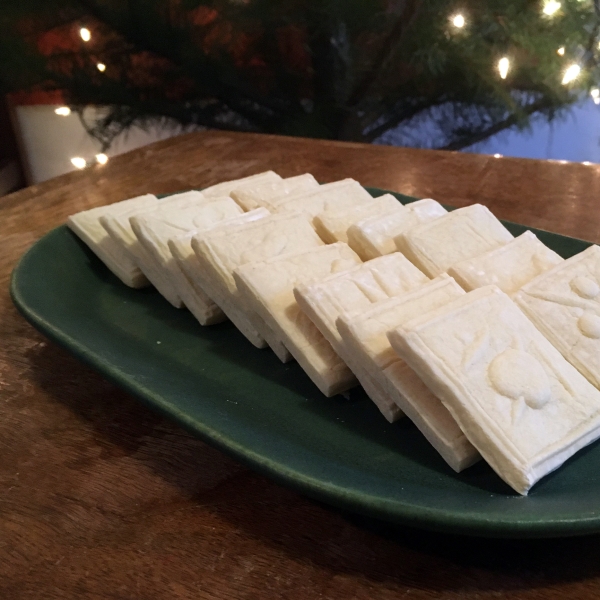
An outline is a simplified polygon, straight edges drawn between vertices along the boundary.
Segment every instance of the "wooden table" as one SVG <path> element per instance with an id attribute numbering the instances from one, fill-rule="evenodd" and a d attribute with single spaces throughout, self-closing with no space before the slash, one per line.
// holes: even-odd
<path id="1" fill-rule="evenodd" d="M 18 258 L 37 239 L 74 212 L 147 192 L 160 193 L 199 187 L 269 169 L 286 176 L 310 172 L 323 182 L 352 176 L 366 186 L 375 186 L 460 206 L 478 201 L 485 204 L 499 217 L 600 243 L 600 166 L 536 161 L 265 136 L 210 132 L 179 137 L 112 159 L 108 165 L 73 173 L 0 199 L 0 542 L 0 599 L 159 599 L 334 598 L 338 599 L 437 598 L 600 598 L 600 537 L 546 541 L 508 541 L 478 540 L 385 526 L 316 504 L 248 470 L 147 409 L 36 332 L 18 314 L 8 296 L 9 275 Z"/>

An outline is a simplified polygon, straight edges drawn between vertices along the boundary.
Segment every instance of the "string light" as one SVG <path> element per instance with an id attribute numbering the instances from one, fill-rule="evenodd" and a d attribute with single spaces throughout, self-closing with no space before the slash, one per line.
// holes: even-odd
<path id="1" fill-rule="evenodd" d="M 84 27 L 79 30 L 79 34 L 81 38 L 84 42 L 89 42 L 91 39 L 91 33 L 89 29 Z"/>
<path id="2" fill-rule="evenodd" d="M 495 158 L 499 158 L 502 157 L 502 154 L 497 153 L 493 155 Z"/>
<path id="3" fill-rule="evenodd" d="M 579 75 L 581 71 L 581 67 L 576 64 L 572 64 L 566 70 L 562 80 L 562 85 L 566 85 L 574 81 Z"/>
<path id="4" fill-rule="evenodd" d="M 510 60 L 506 57 L 504 57 L 499 60 L 498 64 L 498 68 L 500 76 L 502 79 L 506 79 L 509 70 L 510 64 Z"/>
<path id="5" fill-rule="evenodd" d="M 55 109 L 54 113 L 60 116 L 66 116 L 70 115 L 71 111 L 71 109 L 67 106 L 63 106 Z"/>
<path id="6" fill-rule="evenodd" d="M 554 15 L 561 7 L 561 3 L 554 0 L 545 0 L 543 8 L 543 13 L 548 16 Z"/>
<path id="7" fill-rule="evenodd" d="M 104 72 L 106 69 L 106 65 L 103 63 L 99 63 L 96 65 L 97 69 L 101 72 Z"/>
<path id="8" fill-rule="evenodd" d="M 565 53 L 565 48 L 563 47 L 561 47 L 557 49 L 557 54 L 561 56 L 563 56 Z"/>
<path id="9" fill-rule="evenodd" d="M 600 89 L 598 88 L 592 88 L 590 91 L 590 95 L 591 95 L 595 104 L 600 104 Z"/>
<path id="10" fill-rule="evenodd" d="M 451 19 L 452 24 L 456 27 L 458 28 L 462 28 L 465 26 L 466 22 L 464 16 L 461 14 L 455 14 Z"/>
<path id="11" fill-rule="evenodd" d="M 83 169 L 87 166 L 87 162 L 84 158 L 80 157 L 73 157 L 72 159 L 71 157 L 71 162 L 75 167 L 79 169 Z"/>
<path id="12" fill-rule="evenodd" d="M 100 153 L 95 156 L 96 160 L 99 164 L 104 165 L 108 162 L 109 159 L 107 155 L 103 153 Z"/>

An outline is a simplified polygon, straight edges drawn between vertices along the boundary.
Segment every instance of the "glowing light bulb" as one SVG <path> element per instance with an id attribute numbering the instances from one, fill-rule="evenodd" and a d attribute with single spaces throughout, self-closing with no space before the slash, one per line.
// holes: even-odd
<path id="1" fill-rule="evenodd" d="M 55 114 L 62 116 L 66 116 L 70 115 L 71 111 L 71 109 L 67 106 L 63 106 L 55 109 Z"/>
<path id="2" fill-rule="evenodd" d="M 510 60 L 506 57 L 504 57 L 499 60 L 498 64 L 498 68 L 500 76 L 502 79 L 506 79 L 509 70 L 510 64 Z"/>
<path id="3" fill-rule="evenodd" d="M 561 47 L 557 49 L 557 54 L 560 54 L 558 55 L 563 56 L 565 53 L 565 48 L 563 47 Z"/>
<path id="4" fill-rule="evenodd" d="M 103 153 L 100 153 L 95 156 L 96 160 L 99 164 L 104 165 L 108 162 L 109 159 L 107 155 Z"/>
<path id="5" fill-rule="evenodd" d="M 97 69 L 101 72 L 104 72 L 106 69 L 106 65 L 103 63 L 99 63 L 96 65 Z"/>
<path id="6" fill-rule="evenodd" d="M 576 64 L 572 64 L 566 70 L 562 80 L 562 85 L 566 85 L 577 79 L 581 71 L 581 67 Z"/>
<path id="7" fill-rule="evenodd" d="M 466 23 L 464 16 L 461 14 L 456 14 L 458 15 L 454 15 L 451 19 L 452 23 L 455 27 L 460 28 L 464 27 Z"/>
<path id="8" fill-rule="evenodd" d="M 598 88 L 592 88 L 590 91 L 590 95 L 591 95 L 595 104 L 600 104 L 600 89 Z"/>
<path id="9" fill-rule="evenodd" d="M 72 159 L 71 157 L 71 162 L 75 167 L 79 169 L 83 169 L 87 166 L 87 162 L 84 158 L 80 157 L 73 157 Z"/>
<path id="10" fill-rule="evenodd" d="M 495 158 L 499 158 L 502 157 L 502 154 L 497 153 L 493 155 Z"/>
<path id="11" fill-rule="evenodd" d="M 84 27 L 79 30 L 79 34 L 81 38 L 84 42 L 89 42 L 91 39 L 91 33 L 89 29 Z"/>
<path id="12" fill-rule="evenodd" d="M 546 15 L 551 16 L 555 14 L 561 7 L 561 3 L 554 0 L 545 0 L 543 8 L 543 13 Z"/>

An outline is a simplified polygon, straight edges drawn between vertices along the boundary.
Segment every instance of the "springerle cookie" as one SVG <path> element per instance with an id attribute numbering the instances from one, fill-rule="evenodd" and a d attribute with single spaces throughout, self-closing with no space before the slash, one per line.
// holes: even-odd
<path id="1" fill-rule="evenodd" d="M 174 282 L 177 287 L 177 291 L 185 305 L 202 325 L 208 325 L 221 322 L 226 319 L 226 315 L 210 297 L 203 288 L 198 276 L 198 271 L 202 268 L 192 248 L 191 242 L 193 237 L 200 231 L 217 227 L 230 227 L 254 221 L 269 216 L 269 212 L 265 208 L 260 208 L 220 222 L 209 227 L 201 227 L 177 235 L 169 239 L 168 244 L 173 257 L 180 272 L 181 276 L 175 278 Z"/>
<path id="2" fill-rule="evenodd" d="M 337 353 L 359 379 L 365 391 L 377 406 L 388 421 L 393 422 L 403 415 L 400 409 L 376 380 L 371 378 L 355 355 L 348 351 L 337 329 L 336 321 L 340 315 L 360 313 L 379 301 L 406 293 L 430 280 L 400 253 L 394 253 L 367 262 L 350 270 L 332 275 L 314 283 L 299 286 L 293 291 L 299 306 L 318 328 Z"/>
<path id="3" fill-rule="evenodd" d="M 293 252 L 298 252 L 324 245 L 304 215 L 297 212 L 279 215 L 271 215 L 254 223 L 225 228 L 221 227 L 198 234 L 192 240 L 192 247 L 201 265 L 197 275 L 203 288 L 247 338 L 258 347 L 265 347 L 265 339 L 281 360 L 289 360 L 289 354 L 281 341 L 259 315 L 244 302 L 240 295 L 232 273 L 238 266 Z"/>
<path id="4" fill-rule="evenodd" d="M 428 440 L 454 470 L 459 472 L 480 459 L 479 454 L 465 436 L 446 408 L 431 392 L 419 377 L 394 351 L 386 334 L 417 316 L 438 308 L 465 294 L 464 290 L 448 275 L 441 276 L 408 293 L 377 302 L 362 312 L 338 319 L 338 328 L 348 350 L 363 367 L 365 371 L 385 389 L 393 400 L 417 426 Z"/>
<path id="5" fill-rule="evenodd" d="M 117 215 L 111 214 L 105 215 L 100 218 L 100 224 L 107 232 L 111 238 L 121 249 L 138 267 L 148 280 L 160 279 L 160 273 L 155 272 L 154 265 L 147 255 L 131 228 L 130 220 L 132 216 L 152 213 L 157 215 L 168 214 L 170 211 L 191 206 L 198 206 L 210 201 L 204 197 L 202 193 L 197 191 L 190 191 L 169 196 L 152 206 L 143 209 L 135 208 Z M 176 305 L 182 306 L 181 298 L 176 300 Z"/>
<path id="6" fill-rule="evenodd" d="M 514 297 L 515 301 L 536 326 L 563 355 L 572 364 L 596 387 L 600 388 L 600 246 L 594 245 L 527 283 Z"/>
<path id="7" fill-rule="evenodd" d="M 403 210 L 397 210 L 390 214 L 371 216 L 352 225 L 348 230 L 348 243 L 359 255 L 364 260 L 368 260 L 397 251 L 396 238 L 405 231 L 409 231 L 419 224 L 429 222 L 448 213 L 437 201 L 430 199 L 423 199 L 403 206 Z"/>
<path id="8" fill-rule="evenodd" d="M 100 218 L 107 215 L 118 215 L 158 205 L 159 201 L 157 197 L 151 194 L 145 195 L 108 205 L 86 210 L 70 216 L 67 221 L 68 226 L 105 264 L 122 282 L 131 287 L 138 288 L 146 286 L 149 282 L 134 261 L 108 233 L 100 223 Z"/>
<path id="9" fill-rule="evenodd" d="M 304 213 L 311 221 L 320 213 L 331 210 L 336 210 L 343 207 L 347 208 L 368 202 L 372 202 L 373 198 L 358 182 L 351 178 L 322 185 L 315 189 L 307 192 L 303 192 L 286 197 L 272 200 L 264 206 L 275 213 L 287 212 L 291 211 Z"/>
<path id="10" fill-rule="evenodd" d="M 130 223 L 133 231 L 140 243 L 145 255 L 145 261 L 149 268 L 146 272 L 151 282 L 162 295 L 177 308 L 181 299 L 177 290 L 188 282 L 169 249 L 168 242 L 170 238 L 192 230 L 206 229 L 215 224 L 242 215 L 243 211 L 231 197 L 214 198 L 201 205 L 184 208 L 174 209 L 166 213 L 153 213 L 130 217 Z"/>
<path id="11" fill-rule="evenodd" d="M 330 396 L 342 392 L 356 384 L 355 376 L 312 322 L 302 311 L 294 296 L 294 287 L 324 278 L 333 273 L 349 270 L 361 261 L 345 243 L 336 243 L 298 253 L 284 255 L 258 262 L 252 262 L 239 267 L 233 272 L 237 286 L 245 299 L 279 336 L 294 357 L 323 394 Z"/>
<path id="12" fill-rule="evenodd" d="M 536 481 L 559 466 L 581 448 L 595 440 L 600 434 L 600 392 L 583 377 L 538 330 L 511 299 L 495 286 L 487 286 L 468 293 L 440 309 L 416 318 L 388 334 L 392 347 L 414 370 L 449 410 L 469 440 L 504 481 L 524 495 Z"/>
<path id="13" fill-rule="evenodd" d="M 420 225 L 403 233 L 396 238 L 397 247 L 418 267 L 432 278 L 446 271 L 456 263 L 494 249 L 511 241 L 514 237 L 487 208 L 478 203 L 464 208 L 458 209 L 432 221 Z"/>
<path id="14" fill-rule="evenodd" d="M 256 186 L 271 181 L 278 181 L 282 179 L 279 175 L 272 171 L 267 171 L 258 174 L 238 179 L 222 182 L 206 188 L 202 190 L 205 197 L 218 197 L 230 195 L 233 190 Z"/>
<path id="15" fill-rule="evenodd" d="M 525 284 L 544 272 L 563 262 L 561 257 L 542 243 L 531 231 L 527 231 L 504 245 L 485 253 L 455 264 L 447 271 L 465 290 L 470 291 L 486 285 L 497 285 L 501 290 L 510 295 L 515 293 Z"/>
<path id="16" fill-rule="evenodd" d="M 334 243 L 338 241 L 348 243 L 348 230 L 353 224 L 366 218 L 387 215 L 396 211 L 404 211 L 403 205 L 391 194 L 385 194 L 366 203 L 362 203 L 351 207 L 343 207 L 318 214 L 314 219 L 313 223 L 318 234 L 327 243 Z"/>
<path id="17" fill-rule="evenodd" d="M 270 201 L 275 200 L 281 200 L 287 197 L 311 190 L 319 187 L 319 184 L 311 174 L 305 174 L 284 179 L 263 182 L 257 185 L 250 186 L 248 184 L 244 187 L 232 190 L 230 194 L 233 199 L 246 211 L 260 207 L 269 206 Z"/>

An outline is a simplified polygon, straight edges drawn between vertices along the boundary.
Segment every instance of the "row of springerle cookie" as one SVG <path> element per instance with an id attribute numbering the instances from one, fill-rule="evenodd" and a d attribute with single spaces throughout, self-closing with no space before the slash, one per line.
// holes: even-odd
<path id="1" fill-rule="evenodd" d="M 270 172 L 159 200 L 149 195 L 80 213 L 69 218 L 69 225 L 127 285 L 138 288 L 151 282 L 174 306 L 187 306 L 203 325 L 229 318 L 256 347 L 270 346 L 283 362 L 294 357 L 326 396 L 341 392 L 359 382 L 390 422 L 406 413 L 453 469 L 459 471 L 483 457 L 516 490 L 525 494 L 532 484 L 596 437 L 600 393 L 586 379 L 598 387 L 600 380 L 598 296 L 600 275 L 600 257 L 596 245 L 565 262 L 528 231 L 515 239 L 484 206 L 475 205 L 448 213 L 433 199 L 402 206 L 390 194 L 374 199 L 352 179 L 319 186 L 310 174 L 284 179 Z"/>

